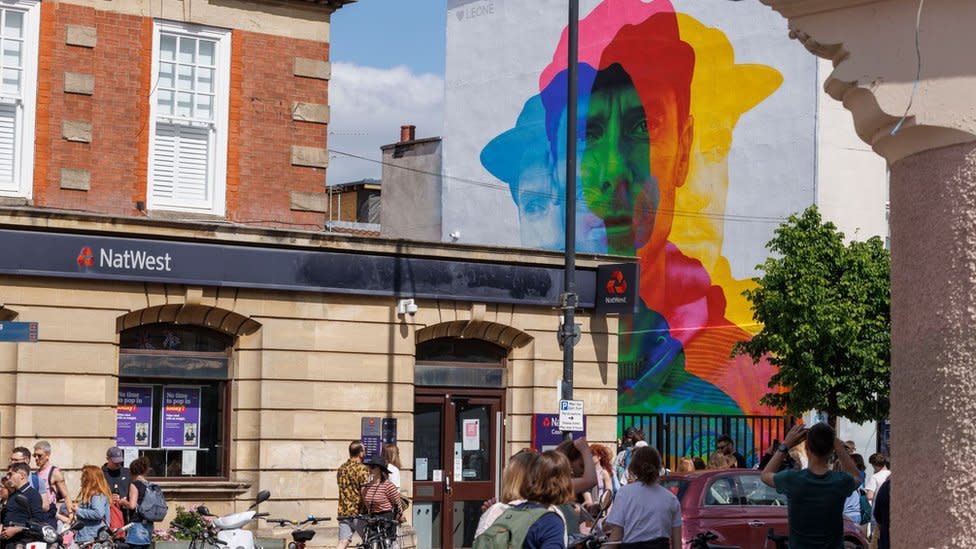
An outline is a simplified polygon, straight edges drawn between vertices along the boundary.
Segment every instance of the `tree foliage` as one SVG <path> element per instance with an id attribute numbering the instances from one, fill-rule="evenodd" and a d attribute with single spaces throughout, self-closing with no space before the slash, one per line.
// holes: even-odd
<path id="1" fill-rule="evenodd" d="M 880 237 L 844 245 L 844 235 L 831 223 L 824 223 L 816 207 L 812 206 L 800 214 L 792 216 L 775 231 L 775 236 L 766 246 L 773 255 L 759 266 L 762 276 L 753 279 L 759 286 L 743 293 L 752 305 L 755 319 L 763 329 L 750 340 L 737 343 L 733 354 L 748 354 L 756 363 L 764 356 L 779 369 L 770 382 L 770 389 L 786 391 L 768 393 L 761 401 L 796 416 L 813 409 L 827 412 L 831 419 L 841 416 L 858 423 L 887 417 L 889 406 L 890 374 L 890 257 Z"/>

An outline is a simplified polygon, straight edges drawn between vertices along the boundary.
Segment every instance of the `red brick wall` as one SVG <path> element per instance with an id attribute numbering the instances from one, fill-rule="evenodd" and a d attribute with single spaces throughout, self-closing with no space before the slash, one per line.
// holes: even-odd
<path id="1" fill-rule="evenodd" d="M 74 209 L 118 215 L 140 215 L 135 209 L 139 186 L 144 196 L 145 179 L 137 181 L 139 140 L 147 137 L 139 112 L 147 92 L 140 78 L 141 56 L 151 56 L 151 26 L 143 25 L 143 19 L 64 3 L 46 3 L 42 4 L 41 50 L 50 60 L 39 67 L 38 125 L 35 158 L 35 204 L 44 207 Z M 64 93 L 64 72 L 94 74 L 96 91 L 92 96 Z M 97 45 L 95 49 L 65 45 L 67 24 L 96 27 Z M 91 187 L 89 191 L 63 190 L 60 186 L 61 168 L 85 169 L 91 172 Z M 61 126 L 65 119 L 91 122 L 93 139 L 91 143 L 68 142 L 62 138 Z"/>
<path id="2" fill-rule="evenodd" d="M 42 2 L 34 188 L 34 205 L 41 207 L 73 209 L 123 216 L 140 216 L 135 203 L 146 200 L 149 106 L 153 20 L 62 3 Z M 227 178 L 227 219 L 243 223 L 311 228 L 323 227 L 324 213 L 291 212 L 289 191 L 325 192 L 325 169 L 291 166 L 291 145 L 326 147 L 326 125 L 291 120 L 292 101 L 327 103 L 327 81 L 293 76 L 294 57 L 328 60 L 328 44 L 240 31 L 233 31 Z M 94 74 L 96 92 L 91 96 L 64 93 L 64 72 Z M 98 42 L 94 49 L 65 45 L 68 24 L 95 27 Z M 86 121 L 92 123 L 92 143 L 79 143 L 64 141 L 61 129 L 63 120 Z M 91 172 L 91 189 L 86 191 L 60 189 L 61 168 L 83 169 Z"/>
<path id="3" fill-rule="evenodd" d="M 327 103 L 327 81 L 293 76 L 294 57 L 328 60 L 328 44 L 240 31 L 234 33 L 232 39 L 240 49 L 242 69 L 239 133 L 239 181 L 235 212 L 228 211 L 228 219 L 239 222 L 272 221 L 274 225 L 287 224 L 310 229 L 323 228 L 325 217 L 322 213 L 290 211 L 289 191 L 325 192 L 325 169 L 291 166 L 291 145 L 326 147 L 326 125 L 291 120 L 292 102 Z"/>

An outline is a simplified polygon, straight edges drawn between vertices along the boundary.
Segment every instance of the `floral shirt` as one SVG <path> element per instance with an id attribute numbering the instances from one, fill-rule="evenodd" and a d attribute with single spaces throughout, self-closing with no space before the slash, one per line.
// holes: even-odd
<path id="1" fill-rule="evenodd" d="M 359 460 L 351 459 L 338 468 L 337 474 L 337 480 L 339 491 L 338 516 L 342 517 L 355 515 L 359 513 L 361 497 L 361 489 L 368 481 L 368 470 Z"/>

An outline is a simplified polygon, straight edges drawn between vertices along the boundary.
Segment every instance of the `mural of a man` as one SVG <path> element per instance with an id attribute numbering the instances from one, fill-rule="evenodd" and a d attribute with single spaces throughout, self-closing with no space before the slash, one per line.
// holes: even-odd
<path id="1" fill-rule="evenodd" d="M 721 243 L 699 243 L 687 237 L 695 219 L 682 219 L 682 243 L 696 252 L 691 258 L 671 239 L 680 191 L 694 166 L 702 173 L 702 157 L 720 167 L 729 148 L 691 151 L 696 141 L 696 111 L 707 121 L 703 133 L 713 142 L 715 118 L 729 119 L 722 130 L 730 135 L 736 117 L 773 91 L 779 84 L 774 69 L 750 66 L 749 81 L 736 81 L 736 66 L 721 31 L 707 29 L 686 20 L 684 29 L 693 29 L 706 63 L 722 63 L 696 69 L 698 52 L 679 34 L 679 16 L 668 1 L 605 0 L 580 22 L 579 196 L 577 236 L 579 250 L 637 256 L 641 265 L 640 301 L 638 314 L 621 318 L 619 356 L 620 412 L 741 414 L 766 412 L 758 403 L 771 371 L 728 359 L 734 341 L 748 338 L 748 334 L 726 318 L 726 296 L 697 256 L 699 250 L 721 248 Z M 564 33 L 551 63 L 540 75 L 540 94 L 527 101 L 515 127 L 488 143 L 480 156 L 485 169 L 509 185 L 518 210 L 523 245 L 562 249 L 562 234 L 565 148 L 565 63 L 566 37 Z M 729 91 L 724 101 L 695 107 L 693 79 L 705 80 L 720 73 L 732 77 L 725 84 L 743 89 Z M 724 193 L 728 178 L 714 169 L 704 192 Z"/>
<path id="2" fill-rule="evenodd" d="M 581 183 L 587 208 L 604 221 L 609 253 L 642 257 L 642 298 L 637 315 L 623 319 L 620 337 L 621 399 L 639 399 L 644 408 L 660 412 L 702 412 L 728 414 L 742 413 L 734 401 L 715 386 L 687 372 L 681 342 L 672 337 L 666 320 L 648 299 L 655 289 L 667 287 L 669 250 L 668 241 L 677 189 L 683 185 L 687 176 L 694 121 L 689 112 L 690 90 L 695 61 L 694 50 L 679 38 L 675 14 L 661 11 L 636 25 L 625 25 L 605 48 L 591 92 L 585 124 L 585 144 L 581 164 Z"/>

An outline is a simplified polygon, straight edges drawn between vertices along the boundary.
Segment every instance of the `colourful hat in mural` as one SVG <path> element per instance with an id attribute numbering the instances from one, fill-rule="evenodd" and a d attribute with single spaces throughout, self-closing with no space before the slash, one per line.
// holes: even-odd
<path id="1" fill-rule="evenodd" d="M 579 62 L 595 67 L 600 67 L 600 62 L 606 48 L 624 26 L 638 24 L 658 13 L 674 15 L 675 11 L 669 0 L 604 0 L 579 22 Z M 567 68 L 568 46 L 568 32 L 564 30 L 554 53 L 552 62 L 543 70 L 540 76 L 539 89 L 545 89 L 559 73 Z"/>

